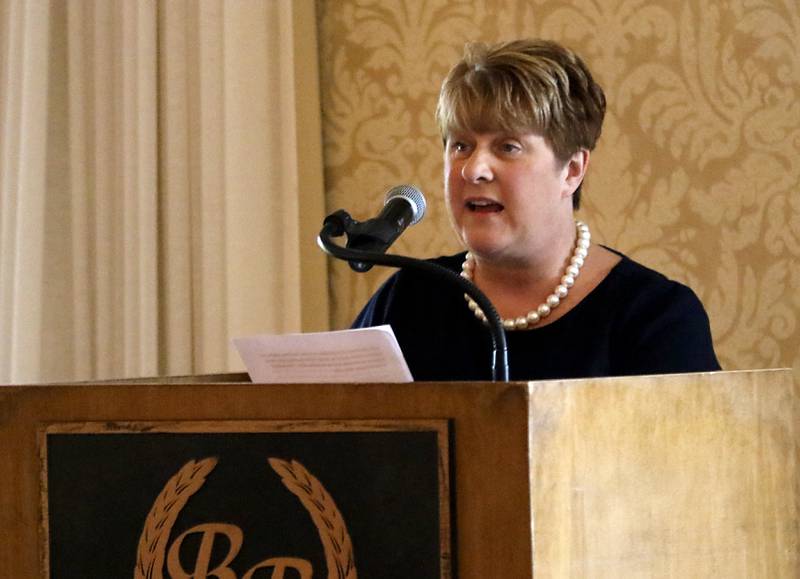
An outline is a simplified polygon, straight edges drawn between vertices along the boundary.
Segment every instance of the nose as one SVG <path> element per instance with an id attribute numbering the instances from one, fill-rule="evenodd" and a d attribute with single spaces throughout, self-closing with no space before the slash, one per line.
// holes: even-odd
<path id="1" fill-rule="evenodd" d="M 468 158 L 464 160 L 461 171 L 462 178 L 470 183 L 489 182 L 493 179 L 493 174 L 491 164 L 491 157 L 488 152 L 479 148 L 477 148 L 471 152 Z"/>

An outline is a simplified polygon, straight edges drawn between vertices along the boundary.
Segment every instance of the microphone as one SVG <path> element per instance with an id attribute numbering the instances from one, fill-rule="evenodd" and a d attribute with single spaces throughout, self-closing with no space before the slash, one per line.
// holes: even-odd
<path id="1" fill-rule="evenodd" d="M 424 216 L 426 208 L 426 201 L 421 191 L 410 185 L 399 185 L 390 189 L 386 194 L 383 208 L 377 217 L 365 221 L 352 224 L 347 231 L 348 238 L 346 248 L 376 253 L 384 253 L 406 228 L 419 222 Z M 352 269 L 362 272 L 367 271 L 371 268 L 372 264 L 356 261 L 349 261 Z"/>

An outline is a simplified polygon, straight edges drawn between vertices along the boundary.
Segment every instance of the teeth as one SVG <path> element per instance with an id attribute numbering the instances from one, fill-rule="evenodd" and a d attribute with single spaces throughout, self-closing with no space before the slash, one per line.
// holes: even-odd
<path id="1" fill-rule="evenodd" d="M 474 206 L 485 207 L 492 205 L 496 205 L 497 203 L 487 200 L 472 200 L 474 201 L 469 201 L 469 204 Z"/>

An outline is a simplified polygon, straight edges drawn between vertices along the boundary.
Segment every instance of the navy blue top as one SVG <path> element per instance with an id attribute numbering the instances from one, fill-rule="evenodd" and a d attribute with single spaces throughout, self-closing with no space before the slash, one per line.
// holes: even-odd
<path id="1" fill-rule="evenodd" d="M 568 312 L 553 323 L 529 330 L 507 332 L 510 380 L 526 380 L 655 374 L 712 371 L 720 369 L 713 347 L 707 315 L 700 301 L 691 289 L 635 262 L 620 254 L 622 258 L 601 283 Z M 352 324 L 354 328 L 390 324 L 416 381 L 458 380 L 491 380 L 491 339 L 488 329 L 468 308 L 460 289 L 425 272 L 403 269 L 391 276 L 374 295 Z M 432 260 L 459 273 L 465 253 Z"/>

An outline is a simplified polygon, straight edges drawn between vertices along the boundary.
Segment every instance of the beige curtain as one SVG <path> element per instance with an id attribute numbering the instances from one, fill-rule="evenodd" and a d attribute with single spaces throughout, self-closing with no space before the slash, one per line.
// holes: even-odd
<path id="1" fill-rule="evenodd" d="M 229 338 L 246 334 L 326 329 L 328 322 L 325 258 L 313 243 L 323 212 L 314 0 L 70 1 L 0 0 L 0 111 L 3 117 L 0 133 L 0 380 L 15 382 L 214 372 L 241 369 Z"/>

